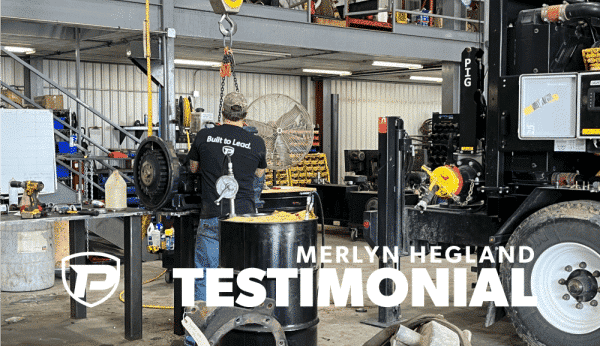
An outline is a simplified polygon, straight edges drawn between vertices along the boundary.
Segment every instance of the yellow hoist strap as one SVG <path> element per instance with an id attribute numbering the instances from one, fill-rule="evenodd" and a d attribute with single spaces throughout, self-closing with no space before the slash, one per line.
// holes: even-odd
<path id="1" fill-rule="evenodd" d="M 153 135 L 153 125 L 152 102 L 152 87 L 151 66 L 150 29 L 150 1 L 146 0 L 146 10 L 145 29 L 146 35 L 145 39 L 146 43 L 146 52 L 147 74 L 147 87 L 148 109 L 148 135 L 149 137 Z"/>

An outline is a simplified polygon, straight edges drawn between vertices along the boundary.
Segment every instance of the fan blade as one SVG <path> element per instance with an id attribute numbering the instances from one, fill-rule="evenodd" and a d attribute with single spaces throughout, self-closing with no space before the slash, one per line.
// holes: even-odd
<path id="1" fill-rule="evenodd" d="M 273 136 L 276 130 L 273 126 L 270 125 L 263 122 L 258 121 L 250 119 L 246 119 L 245 122 L 250 126 L 255 127 L 258 131 L 258 135 L 264 139 L 264 138 L 268 137 Z"/>
<path id="2" fill-rule="evenodd" d="M 297 106 L 299 105 L 295 105 L 291 110 L 279 117 L 276 123 L 277 128 L 283 128 L 281 129 L 289 128 L 289 126 L 298 125 L 302 119 L 303 111 Z"/>

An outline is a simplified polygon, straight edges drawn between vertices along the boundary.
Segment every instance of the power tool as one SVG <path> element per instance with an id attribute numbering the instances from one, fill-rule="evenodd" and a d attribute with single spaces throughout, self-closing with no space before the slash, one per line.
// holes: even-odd
<path id="1" fill-rule="evenodd" d="M 10 187 L 23 188 L 25 194 L 30 198 L 30 204 L 21 206 L 20 213 L 22 219 L 27 219 L 40 218 L 42 215 L 42 207 L 39 202 L 38 196 L 40 191 L 44 189 L 44 184 L 40 181 L 10 181 Z"/>

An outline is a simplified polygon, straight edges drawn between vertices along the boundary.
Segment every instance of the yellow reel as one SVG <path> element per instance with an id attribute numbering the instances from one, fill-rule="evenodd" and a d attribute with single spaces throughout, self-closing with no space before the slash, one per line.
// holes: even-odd
<path id="1" fill-rule="evenodd" d="M 463 178 L 457 167 L 453 165 L 444 165 L 446 166 L 441 166 L 432 171 L 428 167 L 424 166 L 420 167 L 430 176 L 430 183 L 429 190 L 433 190 L 435 186 L 438 186 L 438 190 L 436 191 L 436 195 L 442 198 L 451 198 L 461 192 L 463 185 Z"/>

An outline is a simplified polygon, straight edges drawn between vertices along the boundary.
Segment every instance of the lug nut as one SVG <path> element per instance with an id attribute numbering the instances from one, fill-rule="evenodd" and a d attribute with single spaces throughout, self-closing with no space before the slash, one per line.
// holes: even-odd
<path id="1" fill-rule="evenodd" d="M 570 299 L 570 295 L 569 294 L 565 294 L 564 296 L 563 294 L 563 299 L 565 300 L 569 300 Z"/>
<path id="2" fill-rule="evenodd" d="M 562 278 L 557 282 L 561 285 L 565 285 L 566 283 L 565 279 L 562 279 Z"/>
<path id="3" fill-rule="evenodd" d="M 581 262 L 579 265 L 579 266 L 581 269 L 585 269 L 587 266 L 588 265 L 584 262 Z"/>
<path id="4" fill-rule="evenodd" d="M 596 300 L 592 300 L 590 303 L 590 305 L 594 307 L 598 306 L 598 302 Z"/>
<path id="5" fill-rule="evenodd" d="M 565 267 L 565 271 L 570 272 L 572 271 L 572 267 L 569 265 Z"/>
<path id="6" fill-rule="evenodd" d="M 578 304 L 577 302 L 576 308 L 579 309 L 583 309 L 583 305 L 580 301 Z"/>

